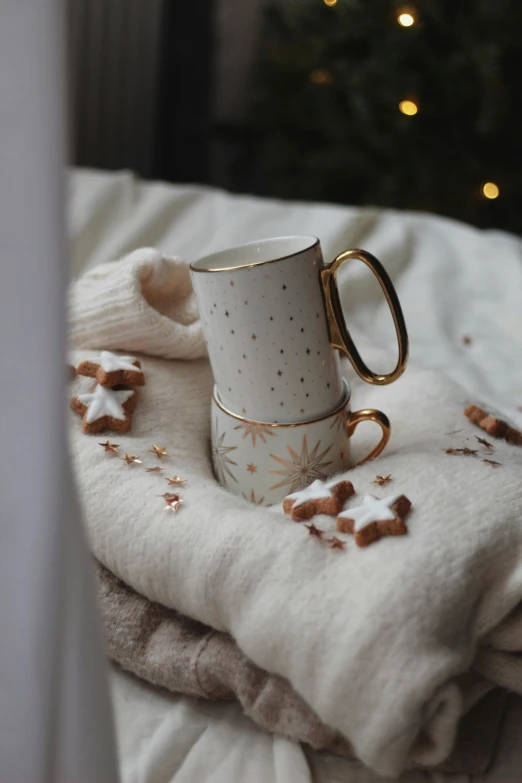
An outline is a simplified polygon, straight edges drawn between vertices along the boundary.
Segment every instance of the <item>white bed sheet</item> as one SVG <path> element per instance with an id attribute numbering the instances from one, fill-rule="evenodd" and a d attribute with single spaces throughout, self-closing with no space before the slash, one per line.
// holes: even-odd
<path id="1" fill-rule="evenodd" d="M 474 399 L 477 395 L 522 426 L 522 331 L 522 239 L 500 232 L 478 230 L 437 216 L 316 204 L 297 204 L 230 194 L 204 187 L 139 182 L 128 172 L 108 173 L 75 170 L 70 177 L 70 228 L 72 240 L 72 275 L 119 257 L 139 246 L 153 246 L 189 260 L 230 245 L 275 235 L 301 233 L 319 235 L 327 261 L 347 247 L 365 247 L 384 262 L 399 292 L 411 338 L 411 361 L 437 368 L 462 384 Z M 355 764 L 300 748 L 293 742 L 261 732 L 232 705 L 213 705 L 160 693 L 117 671 L 112 679 L 124 783 L 206 783 L 340 781 L 370 783 L 379 779 Z M 352 265 L 343 272 L 352 283 L 345 305 L 353 335 L 392 347 L 395 340 L 391 320 L 379 288 L 362 265 Z M 496 766 L 485 779 L 490 783 L 522 778 L 522 752 L 513 741 Z M 506 737 L 522 734 L 522 708 L 514 705 Z M 412 773 L 400 779 L 405 783 L 432 780 L 430 773 Z M 472 341 L 466 346 L 461 340 L 466 334 Z"/>

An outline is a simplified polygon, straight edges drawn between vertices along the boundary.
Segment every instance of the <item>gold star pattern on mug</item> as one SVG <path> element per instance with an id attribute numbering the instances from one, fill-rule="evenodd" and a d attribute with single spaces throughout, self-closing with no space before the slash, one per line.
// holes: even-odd
<path id="1" fill-rule="evenodd" d="M 304 251 L 298 250 L 271 267 L 268 273 L 264 267 L 252 266 L 248 273 L 237 270 L 237 274 L 198 276 L 198 284 L 205 306 L 202 316 L 208 350 L 216 359 L 217 370 L 216 383 L 225 395 L 222 403 L 241 413 L 244 398 L 252 400 L 252 410 L 248 411 L 259 421 L 296 421 L 308 414 L 320 414 L 327 404 L 336 405 L 343 392 L 335 365 L 328 360 L 331 350 L 317 270 L 321 257 L 319 246 Z M 297 296 L 295 281 L 295 261 L 302 253 L 303 269 Z M 268 373 L 262 369 L 270 368 L 270 351 L 278 353 L 280 361 Z M 235 479 L 234 455 L 230 454 L 231 463 L 225 463 Z M 300 387 L 296 395 L 293 384 L 295 375 Z M 223 344 L 223 334 L 228 336 L 228 342 Z M 232 477 L 225 471 L 228 479 L 234 484 Z M 310 330 L 310 321 L 316 325 Z M 280 370 L 277 380 L 273 376 Z"/>
<path id="2" fill-rule="evenodd" d="M 252 463 L 251 463 L 247 465 L 247 471 L 249 471 L 251 473 L 255 473 L 257 470 L 257 466 Z"/>
<path id="3" fill-rule="evenodd" d="M 231 466 L 237 466 L 237 462 L 233 460 L 229 457 L 229 453 L 237 449 L 237 446 L 227 446 L 224 442 L 227 433 L 219 434 L 218 427 L 218 421 L 216 417 L 214 427 L 212 454 L 214 467 L 219 481 L 222 485 L 226 485 L 228 476 L 237 483 L 237 479 L 231 470 Z"/>
<path id="4" fill-rule="evenodd" d="M 270 457 L 282 465 L 284 469 L 272 470 L 268 472 L 284 477 L 270 489 L 275 489 L 288 486 L 290 493 L 303 489 L 317 479 L 326 480 L 325 469 L 331 464 L 331 460 L 324 460 L 332 448 L 332 444 L 319 453 L 321 441 L 317 441 L 313 449 L 309 452 L 306 435 L 304 436 L 300 455 L 289 446 L 286 447 L 292 459 L 288 460 L 270 453 Z"/>
<path id="5" fill-rule="evenodd" d="M 265 424 L 249 421 L 244 421 L 244 422 L 234 427 L 234 430 L 243 430 L 243 440 L 249 436 L 252 438 L 252 445 L 256 447 L 256 439 L 259 438 L 264 443 L 266 444 L 265 435 L 269 435 L 275 438 L 276 434 L 273 427 Z"/>
<path id="6" fill-rule="evenodd" d="M 246 494 L 242 493 L 243 498 L 254 504 L 259 505 L 263 505 L 264 501 L 264 496 L 259 499 L 256 499 L 255 495 L 254 490 L 251 490 L 250 498 L 248 498 Z"/>
<path id="7" fill-rule="evenodd" d="M 344 429 L 346 425 L 346 418 L 345 409 L 336 414 L 331 423 L 329 429 L 335 429 L 336 431 L 340 431 Z"/>

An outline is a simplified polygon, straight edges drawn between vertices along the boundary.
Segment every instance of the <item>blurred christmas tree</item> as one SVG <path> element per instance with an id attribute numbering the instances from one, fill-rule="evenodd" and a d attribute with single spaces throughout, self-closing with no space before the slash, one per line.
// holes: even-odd
<path id="1" fill-rule="evenodd" d="M 434 211 L 474 223 L 522 232 L 522 111 L 520 82 L 522 74 L 522 2 L 516 0 L 420 0 L 408 6 L 388 0 L 279 0 L 268 8 L 258 71 L 254 113 L 262 136 L 262 161 L 267 191 L 278 196 Z"/>

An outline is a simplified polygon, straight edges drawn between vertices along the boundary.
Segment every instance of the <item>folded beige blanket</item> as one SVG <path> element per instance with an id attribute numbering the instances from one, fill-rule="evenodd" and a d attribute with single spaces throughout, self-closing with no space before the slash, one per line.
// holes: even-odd
<path id="1" fill-rule="evenodd" d="M 242 653 L 228 634 L 219 632 L 139 595 L 101 565 L 96 564 L 101 608 L 107 634 L 109 657 L 123 668 L 152 683 L 172 691 L 211 700 L 238 700 L 245 713 L 264 729 L 290 737 L 318 749 L 327 749 L 340 755 L 354 756 L 348 742 L 334 730 L 324 725 L 285 679 L 261 670 Z"/>
<path id="2" fill-rule="evenodd" d="M 140 596 L 97 562 L 96 569 L 100 604 L 107 635 L 109 657 L 124 669 L 155 685 L 171 691 L 214 701 L 237 700 L 246 714 L 262 728 L 308 744 L 318 750 L 325 750 L 347 757 L 353 757 L 353 752 L 348 742 L 337 732 L 322 723 L 310 708 L 285 679 L 261 670 L 241 652 L 231 637 Z M 453 751 L 440 770 L 452 774 L 478 775 L 485 772 L 491 763 L 506 704 L 506 693 L 497 688 L 485 697 L 461 722 Z"/>
<path id="3" fill-rule="evenodd" d="M 522 450 L 499 441 L 493 455 L 447 455 L 447 447 L 484 448 L 473 439 L 478 430 L 462 416 L 468 396 L 439 374 L 411 366 L 397 383 L 381 389 L 353 382 L 354 407 L 381 407 L 390 417 L 394 427 L 389 447 L 379 460 L 349 472 L 358 494 L 401 492 L 413 502 L 406 536 L 384 540 L 362 551 L 348 536 L 346 552 L 335 552 L 308 536 L 304 527 L 289 521 L 280 508 L 258 508 L 220 488 L 213 477 L 209 451 L 209 404 L 212 382 L 208 361 L 170 361 L 152 356 L 201 357 L 203 346 L 186 267 L 148 251 L 88 272 L 73 288 L 72 336 L 76 347 L 75 362 L 92 356 L 92 349 L 113 348 L 132 354 L 138 349 L 147 380 L 134 415 L 132 432 L 119 438 L 123 450 L 142 456 L 144 465 L 130 465 L 102 451 L 95 438 L 82 434 L 79 419 L 71 412 L 72 454 L 92 552 L 109 569 L 143 595 L 232 636 L 243 653 L 261 669 L 286 678 L 324 724 L 343 734 L 361 760 L 381 774 L 396 775 L 410 764 L 438 765 L 450 756 L 460 718 L 496 683 L 522 691 L 522 612 Z M 185 503 L 179 515 L 165 514 L 158 494 L 167 488 L 161 475 L 144 472 L 152 442 L 169 447 L 169 467 L 189 480 L 183 491 Z M 390 489 L 372 485 L 376 473 L 394 475 Z M 355 438 L 366 449 L 374 434 L 369 427 Z M 462 677 L 473 668 L 483 679 Z M 493 456 L 499 467 L 481 461 Z M 375 365 L 375 352 L 365 353 Z M 323 528 L 332 520 L 320 519 Z"/>

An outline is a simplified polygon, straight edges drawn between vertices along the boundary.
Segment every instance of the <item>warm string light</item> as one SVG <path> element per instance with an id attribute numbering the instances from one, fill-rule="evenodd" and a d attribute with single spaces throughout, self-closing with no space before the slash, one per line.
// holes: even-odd
<path id="1" fill-rule="evenodd" d="M 485 198 L 492 200 L 498 198 L 500 192 L 499 188 L 495 183 L 491 182 L 485 182 L 482 187 L 482 192 Z"/>
<path id="2" fill-rule="evenodd" d="M 397 20 L 400 25 L 404 27 L 411 27 L 415 22 L 415 17 L 409 12 L 402 12 L 398 15 Z"/>
<path id="3" fill-rule="evenodd" d="M 333 82 L 333 78 L 329 71 L 322 69 L 315 69 L 310 74 L 310 82 L 316 85 L 328 85 Z M 481 188 L 482 195 L 489 200 L 494 200 L 498 198 L 500 194 L 500 189 L 496 183 L 488 181 L 483 184 Z M 407 116 L 414 116 L 418 113 L 419 109 L 418 105 L 413 100 L 402 100 L 399 104 L 399 108 L 400 112 Z M 414 25 L 416 21 L 415 17 L 411 11 L 401 11 L 397 17 L 397 23 L 403 27 L 410 27 Z M 329 7 L 333 7 L 337 4 L 338 0 L 323 0 L 324 4 Z"/>
<path id="4" fill-rule="evenodd" d="M 316 69 L 311 72 L 309 77 L 312 84 L 321 86 L 328 85 L 332 84 L 333 80 L 333 76 L 329 71 L 322 69 Z"/>
<path id="5" fill-rule="evenodd" d="M 399 110 L 404 114 L 408 116 L 415 116 L 418 112 L 418 106 L 414 101 L 410 100 L 402 100 L 399 104 Z"/>

